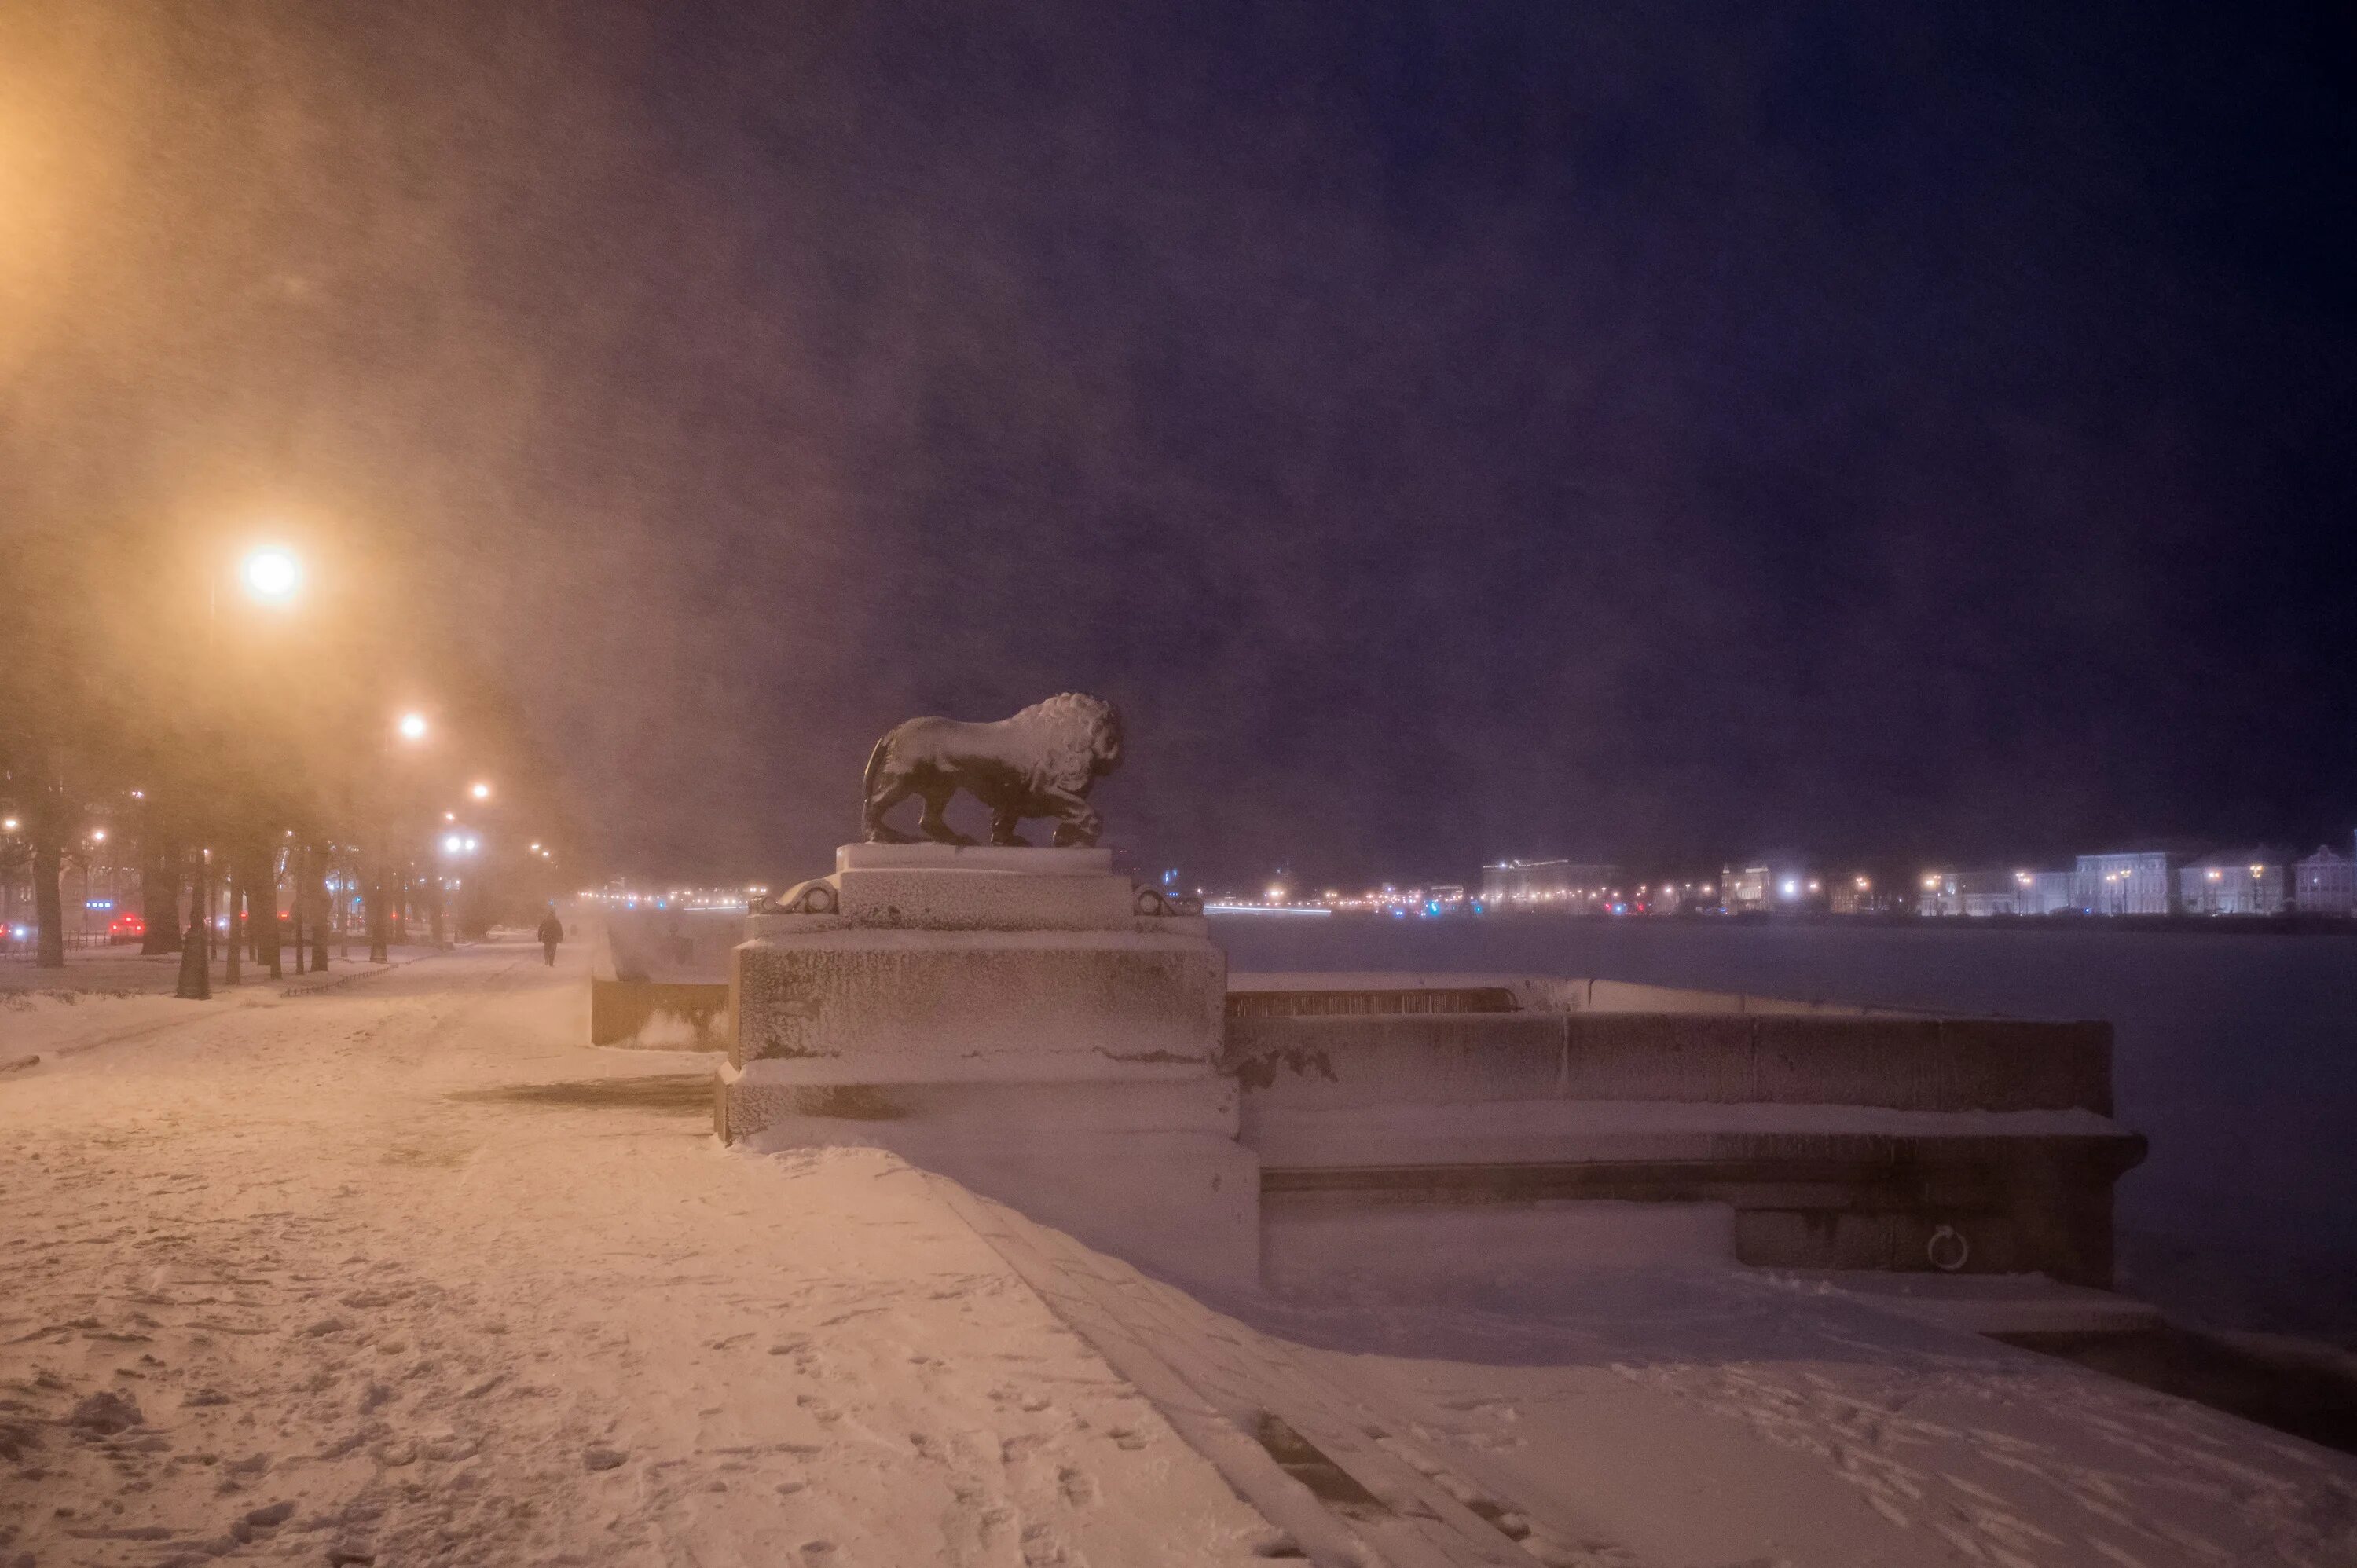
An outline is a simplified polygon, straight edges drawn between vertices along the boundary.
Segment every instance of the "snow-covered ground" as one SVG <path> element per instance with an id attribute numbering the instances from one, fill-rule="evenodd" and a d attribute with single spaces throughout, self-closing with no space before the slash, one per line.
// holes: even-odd
<path id="1" fill-rule="evenodd" d="M 2233 1327 L 2300 1332 L 2357 1346 L 2357 1164 L 2347 1153 L 2357 1113 L 2357 934 L 2288 937 L 2205 930 L 2125 931 L 2104 924 L 2007 927 L 1964 921 L 1805 924 L 1659 920 L 1275 920 L 1241 917 L 1213 920 L 1234 969 L 1483 971 L 1570 975 L 1972 1014 L 2107 1020 L 2115 1025 L 2117 1120 L 2151 1138 L 2149 1158 L 2118 1186 L 2121 1286 L 2182 1316 Z"/>
<path id="2" fill-rule="evenodd" d="M 729 1156 L 709 1137 L 706 1063 L 587 1048 L 580 973 L 543 970 L 537 949 L 472 950 L 305 997 L 249 989 L 223 1006 L 135 998 L 0 1017 L 0 1054 L 78 1042 L 110 1011 L 143 1032 L 0 1078 L 0 1563 L 147 1564 L 223 1556 L 382 1563 L 908 1563 L 943 1561 L 1243 1562 L 1273 1531 L 909 1172 L 873 1155 L 801 1163 Z"/>
<path id="3" fill-rule="evenodd" d="M 0 962 L 0 999 L 28 996 L 171 994 L 175 989 L 180 961 L 179 954 L 142 955 L 135 945 L 68 949 L 64 970 L 42 968 L 19 952 Z M 297 976 L 291 945 L 283 955 L 284 983 L 313 983 L 377 971 L 365 961 L 365 943 L 331 944 L 328 971 Z M 396 964 L 436 950 L 423 943 L 393 947 L 389 955 Z M 242 979 L 247 983 L 266 983 L 267 972 L 249 958 L 242 964 Z M 226 966 L 221 948 L 215 947 L 210 971 L 216 986 L 225 984 Z"/>
<path id="4" fill-rule="evenodd" d="M 704 1062 L 585 1047 L 578 948 L 553 976 L 533 949 L 476 948 L 303 995 L 264 985 L 210 1005 L 132 996 L 0 1014 L 0 1059 L 45 1055 L 0 1083 L 0 1564 L 153 1564 L 270 1558 L 313 1563 L 1198 1563 L 1304 1554 L 1324 1563 L 1813 1564 L 2324 1564 L 2357 1562 L 2357 1461 L 2060 1363 L 1896 1317 L 1813 1285 L 1729 1270 L 1599 1272 L 1580 1311 L 1536 1315 L 1497 1302 L 1195 1300 L 947 1183 L 867 1150 L 758 1157 L 714 1144 Z"/>

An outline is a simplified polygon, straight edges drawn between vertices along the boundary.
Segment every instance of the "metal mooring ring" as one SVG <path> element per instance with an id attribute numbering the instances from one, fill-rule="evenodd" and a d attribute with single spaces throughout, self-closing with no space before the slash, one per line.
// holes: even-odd
<path id="1" fill-rule="evenodd" d="M 1970 1244 L 1962 1233 L 1951 1226 L 1943 1224 L 1936 1228 L 1929 1240 L 1926 1251 L 1928 1259 L 1934 1268 L 1943 1272 L 1953 1273 L 1962 1269 L 1970 1258 Z"/>

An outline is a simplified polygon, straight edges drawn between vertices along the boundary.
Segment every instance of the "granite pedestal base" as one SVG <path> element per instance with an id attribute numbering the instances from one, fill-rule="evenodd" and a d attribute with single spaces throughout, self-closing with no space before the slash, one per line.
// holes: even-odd
<path id="1" fill-rule="evenodd" d="M 927 845 L 845 845 L 835 875 L 791 890 L 788 912 L 756 914 L 732 962 L 730 1054 L 715 1108 L 721 1137 L 765 1149 L 853 1144 L 883 1147 L 1131 1262 L 1190 1283 L 1248 1288 L 1258 1279 L 1258 1161 L 1237 1142 L 1236 1085 L 1219 1071 L 1226 966 L 1200 917 L 1183 915 L 1113 871 L 1103 850 L 965 848 Z"/>

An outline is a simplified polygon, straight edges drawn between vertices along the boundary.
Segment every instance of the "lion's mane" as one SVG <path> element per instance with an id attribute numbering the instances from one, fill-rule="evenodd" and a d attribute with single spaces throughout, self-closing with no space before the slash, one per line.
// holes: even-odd
<path id="1" fill-rule="evenodd" d="M 1065 693 L 1039 701 L 1002 722 L 1035 742 L 1039 748 L 1034 780 L 1042 786 L 1085 793 L 1094 777 L 1094 760 L 1108 730 L 1118 739 L 1119 717 L 1116 710 L 1104 700 L 1082 693 Z"/>

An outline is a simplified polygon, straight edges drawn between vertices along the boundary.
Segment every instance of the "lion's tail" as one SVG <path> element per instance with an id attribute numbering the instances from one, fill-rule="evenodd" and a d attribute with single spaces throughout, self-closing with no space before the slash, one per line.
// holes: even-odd
<path id="1" fill-rule="evenodd" d="M 868 801 L 874 799 L 877 779 L 888 753 L 895 731 L 888 731 L 875 744 L 863 776 L 863 814 Z"/>

